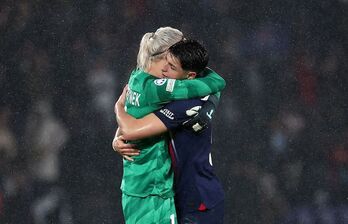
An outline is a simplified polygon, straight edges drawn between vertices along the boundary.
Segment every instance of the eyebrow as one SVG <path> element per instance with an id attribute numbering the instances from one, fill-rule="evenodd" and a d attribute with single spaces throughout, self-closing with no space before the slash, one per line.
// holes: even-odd
<path id="1" fill-rule="evenodd" d="M 175 69 L 177 69 L 177 67 L 173 64 L 169 62 L 168 63 L 169 65 Z"/>
<path id="2" fill-rule="evenodd" d="M 177 69 L 177 67 L 173 64 L 169 62 L 168 61 L 169 66 L 175 69 Z"/>

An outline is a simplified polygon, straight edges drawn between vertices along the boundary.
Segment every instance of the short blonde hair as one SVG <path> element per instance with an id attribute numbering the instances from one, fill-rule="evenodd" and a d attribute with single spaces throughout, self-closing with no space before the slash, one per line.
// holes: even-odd
<path id="1" fill-rule="evenodd" d="M 151 61 L 162 58 L 164 53 L 169 47 L 183 39 L 183 33 L 177 29 L 170 27 L 161 27 L 154 33 L 147 33 L 143 36 L 141 41 L 137 58 L 137 68 L 144 70 L 148 69 L 150 65 Z"/>

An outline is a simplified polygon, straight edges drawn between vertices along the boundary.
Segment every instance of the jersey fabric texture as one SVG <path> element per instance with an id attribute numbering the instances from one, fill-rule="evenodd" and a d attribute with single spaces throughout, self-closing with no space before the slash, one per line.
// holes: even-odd
<path id="1" fill-rule="evenodd" d="M 175 211 L 174 199 L 173 197 L 167 198 L 163 198 L 159 196 L 143 197 L 136 197 L 123 194 L 122 197 L 122 203 L 124 216 L 127 224 L 159 224 L 163 223 L 170 224 L 177 224 L 176 209 Z"/>
<path id="2" fill-rule="evenodd" d="M 191 80 L 158 79 L 151 75 L 140 70 L 134 70 L 130 77 L 128 85 L 129 89 L 127 93 L 125 109 L 131 115 L 136 118 L 140 118 L 162 107 L 164 103 L 174 100 L 198 97 L 207 95 L 221 91 L 225 86 L 225 82 L 220 76 L 210 69 L 204 71 L 204 77 Z M 162 197 L 171 197 L 174 195 L 173 190 L 173 175 L 171 171 L 171 159 L 168 152 L 168 133 L 163 135 L 134 142 L 141 151 L 140 155 L 133 157 L 134 161 L 123 160 L 124 164 L 123 177 L 121 187 L 123 193 L 134 196 L 143 197 L 150 195 L 158 195 Z"/>
<path id="3" fill-rule="evenodd" d="M 224 192 L 221 184 L 214 172 L 211 158 L 212 136 L 211 125 L 209 124 L 208 128 L 199 133 L 196 133 L 188 129 L 183 128 L 181 124 L 190 118 L 185 112 L 196 106 L 201 106 L 203 102 L 199 99 L 190 99 L 188 100 L 173 101 L 154 113 L 167 127 L 171 134 L 171 143 L 170 147 L 173 155 L 173 163 L 175 175 L 175 197 L 178 215 L 180 216 L 179 212 L 187 213 L 199 210 L 211 209 L 224 200 Z"/>

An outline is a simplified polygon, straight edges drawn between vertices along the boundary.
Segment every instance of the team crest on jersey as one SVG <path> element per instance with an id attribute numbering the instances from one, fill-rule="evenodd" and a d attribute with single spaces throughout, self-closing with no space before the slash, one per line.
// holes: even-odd
<path id="1" fill-rule="evenodd" d="M 153 81 L 155 82 L 154 83 L 159 86 L 163 85 L 167 80 L 168 79 L 157 79 Z"/>

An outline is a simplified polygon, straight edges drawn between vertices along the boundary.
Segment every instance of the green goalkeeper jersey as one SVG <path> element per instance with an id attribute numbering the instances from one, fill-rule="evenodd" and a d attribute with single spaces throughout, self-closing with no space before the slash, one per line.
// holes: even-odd
<path id="1" fill-rule="evenodd" d="M 203 77 L 190 80 L 159 79 L 141 70 L 134 70 L 131 74 L 128 85 L 128 89 L 125 108 L 128 113 L 136 118 L 140 118 L 162 107 L 162 105 L 172 100 L 186 99 L 205 96 L 214 93 L 220 92 L 226 85 L 224 79 L 207 67 L 204 71 Z M 136 144 L 141 151 L 140 155 L 133 157 L 134 161 L 123 160 L 124 164 L 123 177 L 121 187 L 123 193 L 134 196 L 144 197 L 150 195 L 158 195 L 164 197 L 171 197 L 174 195 L 173 188 L 173 173 L 171 169 L 171 159 L 168 152 L 167 133 L 162 135 L 131 142 Z"/>

